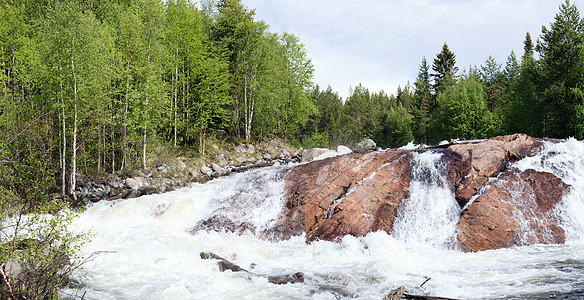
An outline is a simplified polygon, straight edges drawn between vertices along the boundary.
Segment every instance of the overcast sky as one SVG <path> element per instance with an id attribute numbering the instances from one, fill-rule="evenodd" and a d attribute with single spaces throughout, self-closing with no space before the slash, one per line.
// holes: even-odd
<path id="1" fill-rule="evenodd" d="M 535 43 L 541 32 L 542 25 L 549 27 L 563 0 L 368 0 L 242 0 L 246 8 L 255 9 L 257 20 L 264 20 L 270 27 L 270 31 L 279 33 L 288 32 L 297 35 L 307 48 L 315 68 L 315 83 L 324 89 L 329 85 L 344 98 L 348 97 L 349 88 L 361 83 L 372 92 L 384 90 L 389 94 L 395 93 L 398 86 L 403 86 L 409 81 L 414 83 L 422 57 L 426 57 L 430 65 L 445 41 L 454 52 L 459 70 L 468 69 L 468 65 L 479 66 L 491 55 L 503 66 L 512 49 L 518 58 L 522 55 L 525 33 L 529 31 Z M 572 1 L 582 14 L 584 0 Z"/>

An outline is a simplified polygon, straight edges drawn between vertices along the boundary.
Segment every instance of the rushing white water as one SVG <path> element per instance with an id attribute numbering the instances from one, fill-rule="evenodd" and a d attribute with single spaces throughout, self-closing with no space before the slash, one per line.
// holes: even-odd
<path id="1" fill-rule="evenodd" d="M 82 247 L 82 254 L 87 257 L 98 251 L 107 251 L 93 256 L 78 273 L 84 288 L 80 290 L 71 289 L 64 291 L 65 295 L 84 295 L 84 299 L 381 299 L 393 288 L 404 286 L 410 293 L 466 299 L 502 298 L 517 299 L 546 299 L 551 297 L 579 299 L 584 296 L 584 249 L 582 245 L 584 214 L 584 143 L 572 140 L 559 144 L 548 144 L 541 155 L 514 164 L 519 169 L 533 168 L 556 173 L 574 188 L 564 199 L 558 211 L 563 217 L 565 228 L 569 234 L 569 243 L 562 245 L 537 245 L 471 253 L 464 253 L 444 247 L 452 236 L 435 240 L 415 230 L 405 238 L 396 232 L 397 239 L 381 231 L 359 238 L 347 236 L 339 244 L 320 240 L 307 245 L 302 237 L 295 237 L 285 241 L 273 242 L 262 240 L 249 232 L 242 235 L 227 232 L 199 231 L 193 235 L 186 232 L 198 222 L 216 214 L 225 214 L 237 221 L 252 223 L 256 228 L 264 228 L 272 222 L 283 204 L 278 196 L 282 190 L 281 167 L 272 168 L 240 174 L 164 194 L 110 202 L 102 201 L 91 206 L 71 225 L 75 231 L 90 231 L 93 235 L 92 241 Z M 211 251 L 245 268 L 255 264 L 254 274 L 276 275 L 303 271 L 306 283 L 279 285 L 270 284 L 265 277 L 249 277 L 242 273 L 220 272 L 215 260 L 202 260 L 199 256 L 200 251 Z M 436 203 L 453 197 L 449 190 L 446 194 L 441 178 L 432 176 L 418 177 L 420 194 L 428 193 L 433 196 L 417 198 L 445 211 L 449 211 Z M 435 153 L 427 152 L 416 155 L 419 172 L 431 174 L 441 168 Z M 436 235 L 435 230 L 449 228 L 450 219 L 439 219 L 421 226 Z M 423 220 L 408 221 L 413 227 Z M 245 201 L 239 198 L 240 193 L 246 195 Z M 411 192 L 417 192 L 416 187 L 412 185 Z M 428 181 L 421 178 L 439 178 Z M 420 287 L 429 276 L 429 281 Z"/>
<path id="2" fill-rule="evenodd" d="M 436 247 L 449 248 L 453 245 L 456 228 L 456 224 L 459 219 L 460 210 L 453 193 L 446 180 L 446 166 L 441 160 L 442 153 L 426 151 L 413 154 L 412 163 L 412 179 L 410 183 L 410 197 L 401 204 L 401 208 L 395 221 L 392 232 L 397 239 L 411 245 L 430 245 Z"/>

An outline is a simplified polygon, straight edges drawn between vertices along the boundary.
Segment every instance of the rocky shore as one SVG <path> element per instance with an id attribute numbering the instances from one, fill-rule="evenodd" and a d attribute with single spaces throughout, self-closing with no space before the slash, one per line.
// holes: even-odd
<path id="1" fill-rule="evenodd" d="M 205 159 L 195 160 L 184 158 L 177 158 L 172 162 L 159 163 L 147 168 L 134 170 L 125 175 L 120 173 L 115 174 L 103 173 L 97 176 L 88 176 L 78 173 L 76 195 L 77 200 L 72 206 L 78 206 L 84 203 L 95 202 L 103 200 L 112 201 L 112 200 L 133 198 L 145 195 L 163 193 L 187 186 L 193 182 L 204 183 L 215 178 L 256 168 L 270 166 L 276 163 L 300 162 L 302 154 L 302 149 L 296 149 L 289 146 L 280 140 L 275 139 L 261 142 L 256 144 L 242 144 L 222 148 L 217 145 L 211 145 L 212 155 Z"/>

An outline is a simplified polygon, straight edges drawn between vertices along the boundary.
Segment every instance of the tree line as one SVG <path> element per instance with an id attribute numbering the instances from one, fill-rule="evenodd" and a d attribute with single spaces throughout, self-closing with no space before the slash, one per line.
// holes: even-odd
<path id="1" fill-rule="evenodd" d="M 360 84 L 351 90 L 348 98 L 344 100 L 331 89 L 321 90 L 317 87 L 311 95 L 319 113 L 308 122 L 304 136 L 306 143 L 321 146 L 331 146 L 350 143 L 365 138 L 371 138 L 383 147 L 400 147 L 411 141 L 418 143 L 434 144 L 455 138 L 486 138 L 498 135 L 520 132 L 538 137 L 565 138 L 569 137 L 584 138 L 584 23 L 576 6 L 568 1 L 559 5 L 559 10 L 550 26 L 542 26 L 542 31 L 535 44 L 528 32 L 525 36 L 523 54 L 519 59 L 512 51 L 503 66 L 491 56 L 480 66 L 471 66 L 466 70 L 460 71 L 456 65 L 456 57 L 446 43 L 432 61 L 422 58 L 416 80 L 398 88 L 396 95 L 388 95 L 382 91 L 373 93 Z"/>

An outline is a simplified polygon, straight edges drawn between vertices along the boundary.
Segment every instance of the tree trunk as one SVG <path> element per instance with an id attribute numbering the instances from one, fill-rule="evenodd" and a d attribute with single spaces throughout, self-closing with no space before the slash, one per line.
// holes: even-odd
<path id="1" fill-rule="evenodd" d="M 62 69 L 59 52 L 57 49 L 57 55 L 59 62 L 59 73 L 60 99 L 62 108 L 61 112 L 62 138 L 62 152 L 60 164 L 61 166 L 61 192 L 62 196 L 65 196 L 67 191 L 66 184 L 66 151 L 67 147 L 66 138 L 66 129 L 65 106 L 63 94 Z"/>
<path id="2" fill-rule="evenodd" d="M 177 142 L 177 100 L 178 94 L 177 96 L 178 90 L 178 41 L 177 44 L 175 56 L 175 63 L 176 61 L 175 68 L 175 76 L 174 97 L 174 110 L 173 108 L 174 114 L 174 145 L 176 148 Z"/>
<path id="3" fill-rule="evenodd" d="M 145 170 L 146 166 L 146 157 L 147 135 L 148 113 L 148 105 L 149 95 L 148 93 L 150 92 L 149 87 L 150 84 L 149 79 L 149 74 L 147 74 L 146 83 L 147 81 L 146 92 L 145 104 L 144 113 L 144 125 L 143 138 L 142 159 L 142 166 Z M 150 64 L 150 53 L 151 43 L 151 39 L 149 36 L 148 44 L 147 65 L 148 67 Z"/>
<path id="4" fill-rule="evenodd" d="M 71 56 L 72 70 L 74 82 L 74 112 L 73 127 L 72 146 L 71 169 L 71 175 L 70 192 L 73 198 L 73 200 L 77 200 L 75 192 L 76 186 L 76 169 L 77 131 L 77 116 L 78 118 L 77 105 L 78 98 L 77 89 L 77 83 L 75 70 L 74 55 L 75 50 L 74 43 L 74 37 L 72 43 L 72 54 Z"/>
<path id="5" fill-rule="evenodd" d="M 124 109 L 122 129 L 122 162 L 121 160 L 120 170 L 125 169 L 126 161 L 127 147 L 127 117 L 129 101 L 129 87 L 130 73 L 129 75 L 130 69 L 130 62 L 128 59 L 127 65 L 126 72 L 127 70 L 126 79 L 126 83 L 125 98 Z"/>

